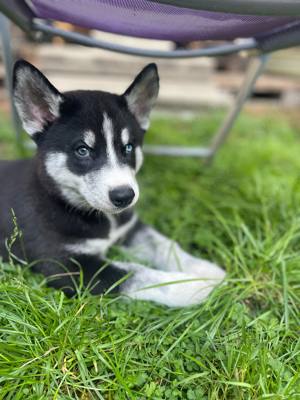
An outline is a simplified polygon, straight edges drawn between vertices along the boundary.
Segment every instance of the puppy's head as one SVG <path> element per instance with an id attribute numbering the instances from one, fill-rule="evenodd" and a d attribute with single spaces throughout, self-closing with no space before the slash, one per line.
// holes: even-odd
<path id="1" fill-rule="evenodd" d="M 69 204 L 81 209 L 102 211 L 106 213 L 116 213 L 134 205 L 139 198 L 139 191 L 135 176 L 143 161 L 142 148 L 143 136 L 149 126 L 149 115 L 158 94 L 159 82 L 156 65 L 150 64 L 142 70 L 124 94 L 120 96 L 100 91 L 74 91 L 61 94 L 42 73 L 26 61 L 21 60 L 14 65 L 14 101 L 26 131 L 36 143 L 38 148 L 38 158 L 45 172 L 54 182 L 60 193 Z"/>

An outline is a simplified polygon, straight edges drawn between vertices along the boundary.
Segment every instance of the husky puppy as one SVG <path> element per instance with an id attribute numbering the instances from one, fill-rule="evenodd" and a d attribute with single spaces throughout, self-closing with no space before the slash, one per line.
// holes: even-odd
<path id="1" fill-rule="evenodd" d="M 76 283 L 81 265 L 85 287 L 91 287 L 91 293 L 97 295 L 105 292 L 114 285 L 111 292 L 123 294 L 135 299 L 152 300 L 171 306 L 184 306 L 203 300 L 224 277 L 225 273 L 220 267 L 206 260 L 196 258 L 182 250 L 179 245 L 140 221 L 133 208 L 139 197 L 139 188 L 135 177 L 143 162 L 142 146 L 143 138 L 149 126 L 149 115 L 159 92 L 159 80 L 156 64 L 150 64 L 143 69 L 122 96 L 99 91 L 88 91 L 82 90 L 60 93 L 39 70 L 25 60 L 20 60 L 14 66 L 14 100 L 25 130 L 37 145 L 37 153 L 33 159 L 0 162 L 0 180 L 1 184 L 0 199 L 1 208 L 0 221 L 0 254 L 6 262 L 8 255 L 4 240 L 12 235 L 13 227 L 11 209 L 15 212 L 22 235 L 28 262 L 44 259 L 33 267 L 35 271 L 49 277 L 49 284 L 64 291 L 70 296 L 76 294 Z M 149 268 L 140 263 L 107 261 L 105 254 L 110 246 L 118 243 L 123 238 L 122 248 L 139 260 L 150 262 L 154 268 Z M 13 247 L 13 252 L 17 257 L 23 258 L 22 246 L 17 242 Z M 186 282 L 157 286 L 162 284 L 186 280 Z"/>

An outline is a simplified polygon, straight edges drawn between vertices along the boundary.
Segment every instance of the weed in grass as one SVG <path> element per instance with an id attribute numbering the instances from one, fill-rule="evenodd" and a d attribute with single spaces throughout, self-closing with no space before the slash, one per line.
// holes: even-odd
<path id="1" fill-rule="evenodd" d="M 299 135 L 286 118 L 263 126 L 263 133 L 252 130 L 261 120 L 245 114 L 238 121 L 227 143 L 217 156 L 212 167 L 203 168 L 199 160 L 147 157 L 140 176 L 141 197 L 137 208 L 141 217 L 181 243 L 191 253 L 214 260 L 228 271 L 227 284 L 212 292 L 205 303 L 181 309 L 171 309 L 151 302 L 129 301 L 110 296 L 92 297 L 86 292 L 74 299 L 67 299 L 63 293 L 46 287 L 43 277 L 32 273 L 29 269 L 2 263 L 0 270 L 0 399 L 121 399 L 207 400 L 212 399 L 300 399 L 300 283 L 300 240 Z M 209 138 L 223 115 L 217 113 L 190 126 L 192 134 L 182 135 L 176 131 L 179 121 L 161 120 L 154 122 L 146 137 L 147 142 L 173 143 L 190 145 Z M 124 255 L 113 250 L 112 256 L 121 259 Z"/>

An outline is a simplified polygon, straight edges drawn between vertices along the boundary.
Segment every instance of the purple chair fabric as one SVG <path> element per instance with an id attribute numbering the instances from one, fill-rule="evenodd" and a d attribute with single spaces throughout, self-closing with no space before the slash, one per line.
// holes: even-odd
<path id="1" fill-rule="evenodd" d="M 31 0 L 32 7 L 36 10 L 37 15 L 42 18 L 63 21 L 93 29 L 130 36 L 153 39 L 169 40 L 180 42 L 211 40 L 230 40 L 241 37 L 255 37 L 266 34 L 279 27 L 298 21 L 300 19 L 283 17 L 263 17 L 217 13 L 180 8 L 141 0 Z"/>

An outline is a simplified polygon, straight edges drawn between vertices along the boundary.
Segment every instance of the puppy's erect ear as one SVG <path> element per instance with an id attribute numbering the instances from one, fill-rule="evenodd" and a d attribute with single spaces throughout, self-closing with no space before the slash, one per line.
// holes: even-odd
<path id="1" fill-rule="evenodd" d="M 64 102 L 64 97 L 47 79 L 41 72 L 32 65 L 24 60 L 16 61 L 14 68 L 13 81 L 13 94 L 14 102 L 23 123 L 23 126 L 26 132 L 31 136 L 38 132 L 43 132 L 49 122 L 53 122 L 60 117 L 60 105 Z"/>
<path id="2" fill-rule="evenodd" d="M 146 131 L 149 127 L 149 115 L 151 110 L 158 95 L 159 87 L 159 78 L 156 64 L 152 63 L 145 67 L 137 76 L 134 81 L 126 91 L 124 94 L 128 107 L 131 112 L 135 117 L 140 125 L 142 129 Z"/>

